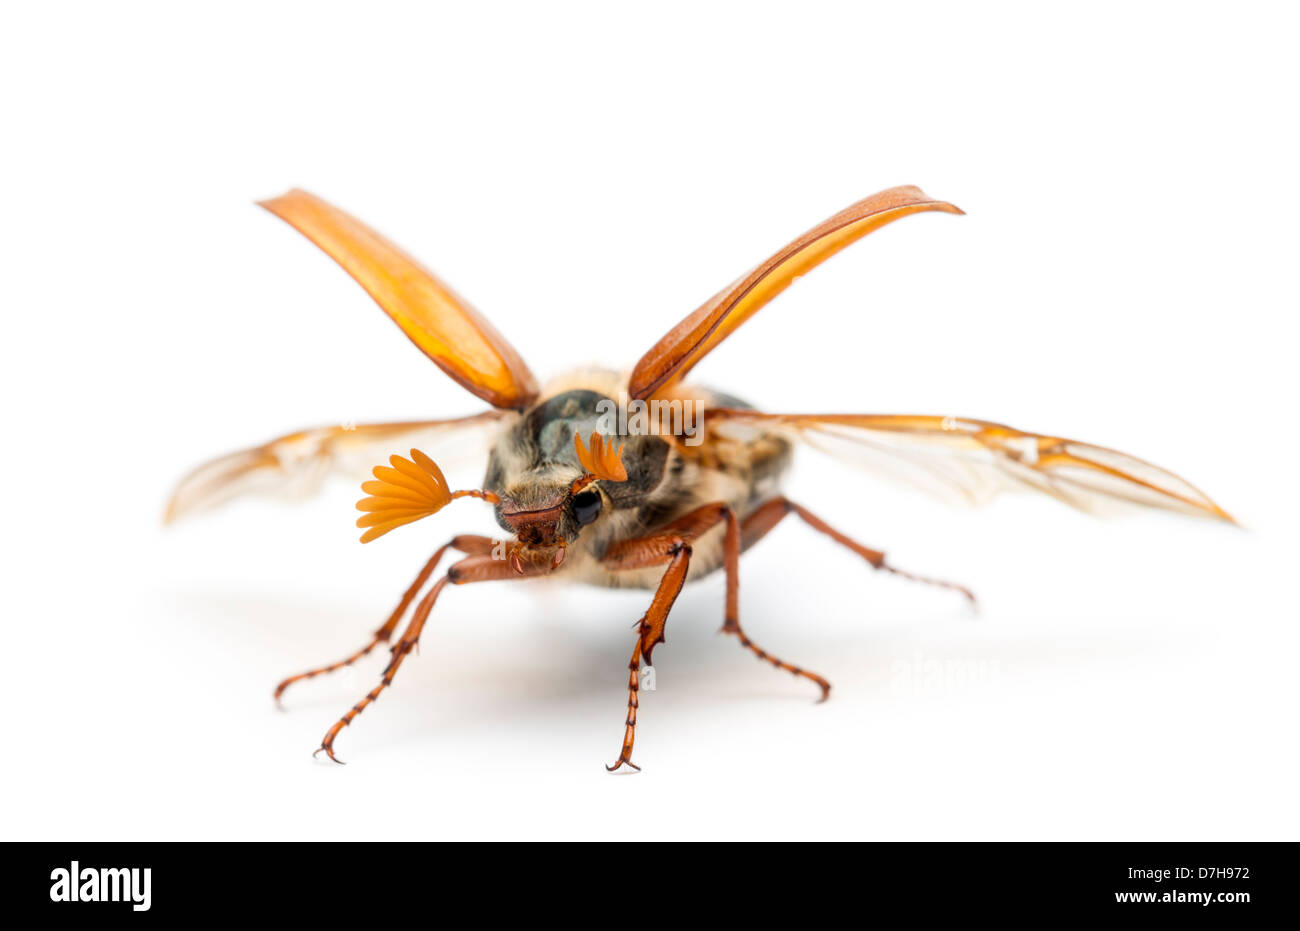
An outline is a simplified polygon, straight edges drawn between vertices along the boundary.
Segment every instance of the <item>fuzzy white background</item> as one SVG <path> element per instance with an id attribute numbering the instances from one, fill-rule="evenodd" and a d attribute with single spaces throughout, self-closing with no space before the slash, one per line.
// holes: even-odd
<path id="1" fill-rule="evenodd" d="M 1297 74 L 1294 11 L 1280 5 L 715 4 L 517 6 L 227 3 L 202 10 L 168 4 L 8 6 L 0 24 L 3 130 L 0 224 L 4 444 L 2 837 L 17 838 L 1262 838 L 1296 838 L 1296 560 Z M 1005 498 L 980 511 L 955 511 L 805 452 L 790 479 L 788 494 L 913 570 L 967 581 L 984 601 L 977 618 L 954 596 L 883 576 L 791 520 L 742 560 L 742 617 L 756 641 L 834 681 L 831 702 L 720 637 L 722 578 L 686 589 L 656 655 L 658 691 L 644 695 L 634 777 L 605 774 L 622 738 L 627 657 L 647 593 L 500 585 L 448 590 L 394 688 L 338 740 L 345 768 L 311 758 L 323 732 L 378 676 L 380 661 L 298 687 L 278 712 L 269 697 L 278 678 L 352 650 L 386 614 L 431 547 L 452 532 L 491 530 L 488 508 L 468 502 L 363 549 L 355 539 L 355 483 L 339 482 L 302 506 L 249 501 L 164 533 L 160 513 L 171 483 L 198 460 L 305 425 L 460 415 L 479 406 L 413 348 L 342 270 L 252 201 L 301 185 L 352 211 L 415 253 L 492 318 L 542 377 L 587 362 L 628 366 L 685 313 L 782 244 L 860 196 L 911 182 L 969 212 L 911 218 L 874 234 L 798 283 L 697 368 L 696 377 L 773 410 L 915 412 L 979 416 L 1122 448 L 1183 473 L 1241 519 L 1248 531 L 1165 515 L 1097 522 L 1047 499 Z"/>

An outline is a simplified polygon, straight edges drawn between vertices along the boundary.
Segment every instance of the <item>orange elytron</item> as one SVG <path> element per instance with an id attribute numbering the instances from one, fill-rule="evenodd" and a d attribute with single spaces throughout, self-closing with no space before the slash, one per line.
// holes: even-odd
<path id="1" fill-rule="evenodd" d="M 456 535 L 434 551 L 387 620 L 355 654 L 280 682 L 276 698 L 295 682 L 341 668 L 392 641 L 382 680 L 327 732 L 319 749 L 335 760 L 334 739 L 387 687 L 416 644 L 437 599 L 446 586 L 550 576 L 588 584 L 649 589 L 654 593 L 638 625 L 629 670 L 627 710 L 620 753 L 609 770 L 631 767 L 642 672 L 661 642 L 675 598 L 686 582 L 722 568 L 727 579 L 722 629 L 761 659 L 817 685 L 824 700 L 831 686 L 823 677 L 767 653 L 748 638 L 739 621 L 739 556 L 790 514 L 862 557 L 870 567 L 971 595 L 965 587 L 903 572 L 876 550 L 851 539 L 779 491 L 796 441 L 857 451 L 867 465 L 977 504 L 1002 489 L 1032 489 L 1086 510 L 1112 502 L 1159 508 L 1231 522 L 1232 518 L 1192 484 L 1155 465 L 1115 450 L 975 419 L 917 415 L 761 413 L 726 395 L 681 382 L 695 365 L 799 276 L 865 235 L 899 218 L 922 212 L 962 212 L 909 186 L 889 189 L 855 203 L 790 243 L 702 305 L 671 330 L 627 373 L 584 370 L 541 389 L 517 352 L 480 314 L 407 254 L 356 219 L 312 195 L 296 190 L 262 204 L 337 260 L 434 364 L 492 408 L 471 417 L 301 431 L 206 463 L 181 482 L 168 507 L 168 520 L 245 493 L 283 489 L 382 458 L 357 505 L 363 544 L 439 511 L 456 498 L 470 496 L 489 502 L 508 539 Z M 493 431 L 483 488 L 452 492 L 437 463 L 413 444 L 459 444 L 482 429 Z M 701 436 L 664 430 L 690 405 L 704 414 Z M 614 406 L 663 406 L 660 416 L 608 417 Z M 424 591 L 448 548 L 464 555 Z M 392 639 L 414 603 L 410 620 L 396 640 Z"/>

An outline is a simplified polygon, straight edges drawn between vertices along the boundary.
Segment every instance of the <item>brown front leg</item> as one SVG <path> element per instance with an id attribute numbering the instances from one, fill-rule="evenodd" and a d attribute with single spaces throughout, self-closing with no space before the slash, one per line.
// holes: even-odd
<path id="1" fill-rule="evenodd" d="M 365 646 L 339 661 L 289 677 L 279 683 L 274 692 L 274 699 L 279 705 L 282 694 L 292 684 L 348 666 L 367 655 L 377 646 L 388 641 L 415 597 L 426 583 L 448 549 L 455 549 L 468 554 L 488 554 L 494 544 L 490 538 L 472 535 L 462 535 L 454 538 L 439 548 L 426 563 L 389 617 Z"/>
<path id="2" fill-rule="evenodd" d="M 391 658 L 382 675 L 381 681 L 329 729 L 316 753 L 325 752 L 330 759 L 340 763 L 333 750 L 333 743 L 340 731 L 347 726 L 391 684 L 404 659 L 416 646 L 425 623 L 440 593 L 447 583 L 457 585 L 496 580 L 513 580 L 535 577 L 548 571 L 546 566 L 527 566 L 522 575 L 507 561 L 490 556 L 491 545 L 487 554 L 469 556 L 453 564 L 419 603 L 410 622 L 400 638 L 391 648 Z"/>
<path id="3" fill-rule="evenodd" d="M 607 770 L 614 772 L 626 765 L 639 772 L 639 767 L 631 761 L 639 703 L 640 667 L 642 659 L 649 665 L 654 647 L 663 640 L 667 617 L 685 581 L 689 568 L 692 541 L 731 515 L 730 509 L 722 502 L 704 506 L 678 519 L 657 533 L 636 539 L 620 541 L 610 547 L 601 561 L 606 567 L 618 570 L 634 569 L 669 563 L 648 609 L 637 625 L 637 639 L 629 666 L 628 706 L 623 743 L 619 757 Z"/>
<path id="4" fill-rule="evenodd" d="M 689 568 L 691 547 L 683 541 L 678 541 L 674 546 L 669 565 L 656 591 L 650 607 L 637 626 L 638 636 L 629 666 L 628 705 L 624 738 L 619 758 L 606 769 L 613 773 L 625 764 L 639 772 L 641 768 L 631 761 L 639 704 L 640 666 L 643 655 L 648 665 L 653 647 L 664 639 L 663 632 L 669 612 L 683 585 Z"/>

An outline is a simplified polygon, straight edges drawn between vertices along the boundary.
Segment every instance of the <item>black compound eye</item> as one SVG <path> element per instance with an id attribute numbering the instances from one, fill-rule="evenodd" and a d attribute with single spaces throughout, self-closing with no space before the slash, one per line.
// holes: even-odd
<path id="1" fill-rule="evenodd" d="M 579 493 L 573 500 L 575 518 L 579 525 L 584 526 L 593 522 L 601 512 L 602 504 L 601 495 L 596 491 L 590 490 Z"/>

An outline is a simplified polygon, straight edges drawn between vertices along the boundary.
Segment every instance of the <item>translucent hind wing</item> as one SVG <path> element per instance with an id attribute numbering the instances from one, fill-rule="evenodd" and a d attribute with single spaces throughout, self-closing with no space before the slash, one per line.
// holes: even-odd
<path id="1" fill-rule="evenodd" d="M 367 476 L 373 463 L 396 450 L 418 445 L 454 457 L 455 451 L 481 453 L 505 412 L 490 411 L 462 418 L 314 428 L 291 433 L 257 446 L 227 454 L 200 465 L 181 480 L 170 498 L 165 517 L 167 522 L 212 509 L 234 499 L 247 496 L 304 497 L 316 491 L 328 475 L 339 475 L 352 478 Z"/>
<path id="2" fill-rule="evenodd" d="M 814 446 L 865 467 L 869 471 L 952 500 L 979 505 L 1005 490 L 1032 490 L 1051 495 L 1078 509 L 1096 513 L 1127 505 L 1162 509 L 1236 523 L 1231 516 L 1191 483 L 1164 468 L 1116 450 L 1059 437 L 1028 432 L 997 423 L 966 418 L 923 415 L 788 415 L 717 409 L 709 412 L 706 428 L 726 431 L 733 425 L 749 424 L 784 429 Z"/>

